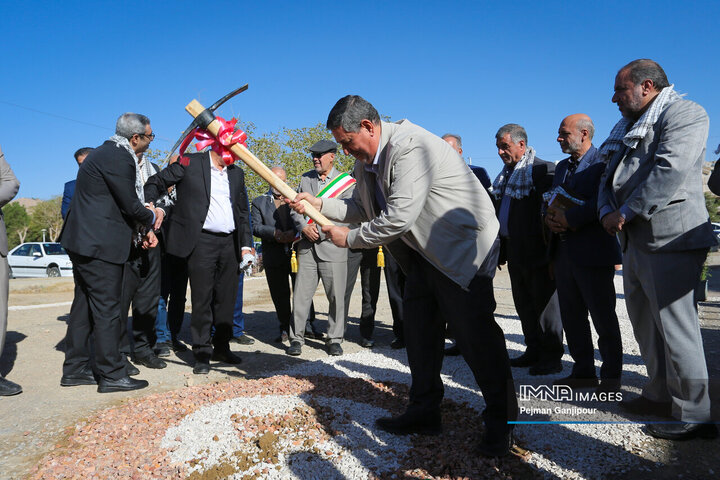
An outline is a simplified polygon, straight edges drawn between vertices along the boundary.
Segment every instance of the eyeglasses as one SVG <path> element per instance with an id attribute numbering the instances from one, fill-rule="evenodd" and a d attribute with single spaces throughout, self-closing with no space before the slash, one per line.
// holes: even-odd
<path id="1" fill-rule="evenodd" d="M 154 132 L 150 134 L 139 133 L 138 136 L 148 137 L 151 141 L 154 140 L 155 136 Z"/>
<path id="2" fill-rule="evenodd" d="M 329 152 L 316 153 L 318 152 L 312 152 L 311 154 L 311 158 L 319 158 Z"/>

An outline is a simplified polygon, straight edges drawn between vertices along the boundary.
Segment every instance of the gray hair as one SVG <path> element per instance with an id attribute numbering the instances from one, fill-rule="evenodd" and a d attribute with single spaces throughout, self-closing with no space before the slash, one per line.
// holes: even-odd
<path id="1" fill-rule="evenodd" d="M 634 85 L 638 85 L 647 79 L 652 81 L 656 91 L 660 91 L 664 88 L 670 85 L 665 72 L 659 64 L 652 60 L 648 59 L 637 59 L 622 67 L 618 73 L 627 70 Z"/>
<path id="2" fill-rule="evenodd" d="M 331 130 L 341 127 L 347 132 L 357 132 L 360 128 L 361 122 L 366 119 L 370 121 L 374 124 L 380 124 L 380 118 L 378 112 L 368 101 L 357 95 L 347 95 L 339 100 L 331 110 L 328 116 L 326 127 Z"/>
<path id="3" fill-rule="evenodd" d="M 456 143 L 459 148 L 462 148 L 462 140 L 460 135 L 450 133 L 446 133 L 440 137 L 444 140 L 447 138 L 451 138 L 455 139 Z"/>
<path id="4" fill-rule="evenodd" d="M 576 128 L 580 131 L 584 129 L 588 131 L 589 139 L 592 140 L 594 136 L 595 130 L 593 122 L 590 118 L 579 118 L 576 123 Z"/>
<path id="5" fill-rule="evenodd" d="M 139 114 L 129 112 L 121 115 L 118 119 L 116 125 L 116 134 L 122 137 L 129 139 L 136 134 L 145 134 L 146 126 L 150 124 L 150 120 L 146 116 Z"/>
<path id="6" fill-rule="evenodd" d="M 510 137 L 513 143 L 518 143 L 522 140 L 527 145 L 528 142 L 526 130 L 521 126 L 517 124 L 507 124 L 500 127 L 495 136 L 496 140 L 501 140 L 505 135 L 510 134 Z"/>

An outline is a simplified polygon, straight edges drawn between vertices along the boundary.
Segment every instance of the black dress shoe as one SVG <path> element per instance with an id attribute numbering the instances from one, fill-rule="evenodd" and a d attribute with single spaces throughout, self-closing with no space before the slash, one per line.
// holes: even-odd
<path id="1" fill-rule="evenodd" d="M 672 402 L 660 402 L 651 400 L 641 395 L 635 399 L 619 402 L 620 407 L 627 412 L 639 415 L 653 415 L 663 417 L 671 417 L 672 413 Z"/>
<path id="2" fill-rule="evenodd" d="M 302 350 L 302 344 L 298 341 L 292 341 L 289 347 L 286 352 L 289 355 L 294 356 L 298 356 L 301 354 Z"/>
<path id="3" fill-rule="evenodd" d="M 162 369 L 167 367 L 166 362 L 156 356 L 156 355 L 152 353 L 147 355 L 133 358 L 134 363 L 153 369 Z"/>
<path id="4" fill-rule="evenodd" d="M 229 342 L 244 345 L 250 345 L 255 343 L 255 340 L 251 338 L 244 334 L 243 335 L 236 337 L 231 338 Z"/>
<path id="5" fill-rule="evenodd" d="M 228 349 L 226 350 L 217 350 L 217 349 L 213 351 L 211 358 L 212 360 L 217 361 L 224 363 L 231 364 L 238 364 L 242 362 L 241 358 Z"/>
<path id="6" fill-rule="evenodd" d="M 0 376 L 0 396 L 9 396 L 16 395 L 22 392 L 22 387 L 15 383 Z"/>
<path id="7" fill-rule="evenodd" d="M 97 381 L 94 376 L 92 370 L 88 369 L 84 369 L 77 373 L 64 375 L 61 378 L 60 385 L 66 387 L 70 386 L 89 385 L 97 385 Z"/>
<path id="8" fill-rule="evenodd" d="M 711 423 L 691 423 L 679 422 L 670 424 L 650 424 L 646 426 L 648 433 L 654 437 L 659 438 L 673 440 L 686 440 L 698 437 L 706 439 L 714 439 L 719 435 L 716 426 Z"/>
<path id="9" fill-rule="evenodd" d="M 461 353 L 459 347 L 455 344 L 445 349 L 444 350 L 444 355 L 447 356 L 459 356 Z"/>
<path id="10" fill-rule="evenodd" d="M 201 362 L 196 362 L 194 367 L 193 368 L 193 373 L 196 374 L 200 374 L 204 375 L 209 373 L 210 369 L 210 367 L 209 363 Z"/>
<path id="11" fill-rule="evenodd" d="M 486 433 L 483 437 L 481 442 L 478 446 L 477 450 L 480 455 L 487 457 L 502 457 L 507 455 L 512 447 L 514 442 L 512 432 L 505 432 L 507 433 L 497 436 L 491 436 Z"/>
<path id="12" fill-rule="evenodd" d="M 364 348 L 370 348 L 374 347 L 375 343 L 374 340 L 365 338 L 362 338 L 360 345 Z"/>
<path id="13" fill-rule="evenodd" d="M 571 374 L 571 375 L 557 379 L 552 382 L 553 385 L 563 385 L 568 386 L 575 389 L 587 389 L 597 387 L 599 384 L 597 377 L 582 377 L 576 376 Z"/>
<path id="14" fill-rule="evenodd" d="M 140 374 L 140 373 L 139 369 L 132 364 L 127 358 L 126 361 L 126 369 L 128 376 L 135 376 Z"/>
<path id="15" fill-rule="evenodd" d="M 538 361 L 538 355 L 536 354 L 526 352 L 518 357 L 512 358 L 510 360 L 510 367 L 529 367 L 535 365 Z"/>
<path id="16" fill-rule="evenodd" d="M 98 383 L 98 387 L 97 391 L 100 393 L 106 393 L 128 391 L 140 389 L 147 387 L 149 385 L 147 381 L 143 380 L 134 379 L 128 376 L 117 380 L 112 380 L 100 379 Z"/>
<path id="17" fill-rule="evenodd" d="M 550 375 L 548 374 L 558 373 L 562 371 L 562 364 L 560 360 L 554 361 L 545 361 L 537 363 L 529 368 L 528 374 L 533 376 Z"/>
<path id="18" fill-rule="evenodd" d="M 340 356 L 343 354 L 343 350 L 340 344 L 341 343 L 330 343 L 328 346 L 328 354 L 331 356 Z"/>
<path id="19" fill-rule="evenodd" d="M 177 339 L 173 339 L 175 340 L 172 340 L 172 348 L 176 353 L 179 352 L 184 352 L 188 351 L 188 347 L 183 343 Z"/>
<path id="20" fill-rule="evenodd" d="M 435 435 L 439 435 L 442 431 L 441 417 L 439 411 L 433 412 L 415 412 L 411 413 L 407 412 L 397 417 L 386 417 L 377 419 L 375 423 L 378 428 L 390 433 L 400 435 L 414 434 Z"/>
<path id="21" fill-rule="evenodd" d="M 172 344 L 169 342 L 156 343 L 154 351 L 158 357 L 167 357 L 171 356 L 172 350 Z"/>
<path id="22" fill-rule="evenodd" d="M 393 349 L 401 349 L 405 348 L 405 345 L 404 340 L 398 339 L 396 338 L 391 342 L 390 347 Z"/>

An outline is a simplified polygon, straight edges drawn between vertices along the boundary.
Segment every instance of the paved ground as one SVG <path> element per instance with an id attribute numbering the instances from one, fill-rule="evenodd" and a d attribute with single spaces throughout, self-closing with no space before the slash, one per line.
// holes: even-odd
<path id="1" fill-rule="evenodd" d="M 141 367 L 141 377 L 151 382 L 148 389 L 129 393 L 97 394 L 92 387 L 63 388 L 59 386 L 63 354 L 60 349 L 72 297 L 72 279 L 11 279 L 9 325 L 6 347 L 0 362 L 0 373 L 24 386 L 24 394 L 0 399 L 0 478 L 21 478 L 45 454 L 64 441 L 67 429 L 98 410 L 122 403 L 128 398 L 177 389 L 195 383 L 216 382 L 239 376 L 254 377 L 293 363 L 327 356 L 323 345 L 317 341 L 309 340 L 301 358 L 293 358 L 285 355 L 283 346 L 273 341 L 277 334 L 276 320 L 264 278 L 246 280 L 246 329 L 257 341 L 253 346 L 232 346 L 244 358 L 240 368 L 215 368 L 208 377 L 192 376 L 190 353 L 170 357 L 168 369 L 151 370 Z M 720 398 L 720 254 L 712 254 L 711 261 L 715 274 L 710 280 L 710 301 L 701 305 L 701 318 L 708 362 L 713 380 L 712 397 L 716 400 Z M 707 452 L 699 452 L 692 442 L 676 445 L 671 442 L 658 442 L 664 453 L 653 458 L 667 464 L 668 478 L 675 478 L 675 473 L 686 472 L 685 478 L 694 478 L 686 473 L 698 462 L 707 463 Z M 392 340 L 391 319 L 386 293 L 383 286 L 378 306 L 376 342 L 387 345 Z M 497 315 L 515 315 L 506 271 L 500 271 L 496 281 Z M 356 320 L 360 307 L 357 293 L 351 305 L 351 323 L 343 347 L 347 353 L 361 350 Z M 327 304 L 322 293 L 318 290 L 316 305 L 322 324 L 326 318 Z M 180 336 L 189 341 L 187 329 Z M 645 478 L 638 473 L 632 478 Z M 718 411 L 717 400 L 713 410 Z"/>

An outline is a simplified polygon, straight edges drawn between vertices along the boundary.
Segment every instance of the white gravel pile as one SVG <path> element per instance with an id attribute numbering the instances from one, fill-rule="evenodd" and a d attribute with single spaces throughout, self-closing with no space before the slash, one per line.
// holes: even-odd
<path id="1" fill-rule="evenodd" d="M 337 398 L 319 397 L 306 398 L 282 396 L 265 396 L 235 399 L 198 410 L 165 435 L 163 446 L 171 450 L 174 461 L 190 462 L 195 470 L 204 470 L 242 451 L 250 455 L 252 466 L 230 478 L 240 478 L 247 472 L 262 472 L 262 478 L 337 478 L 362 479 L 379 472 L 397 468 L 396 458 L 411 446 L 407 438 L 385 434 L 373 426 L 375 418 L 388 415 L 388 411 L 366 404 Z M 575 479 L 594 479 L 638 467 L 643 460 L 634 453 L 648 448 L 647 437 L 632 420 L 621 413 L 616 401 L 581 401 L 559 402 L 534 400 L 532 405 L 550 408 L 550 413 L 541 415 L 520 414 L 520 421 L 595 421 L 609 423 L 586 424 L 538 424 L 518 425 L 515 430 L 518 443 L 532 452 L 528 459 L 541 476 Z M 405 351 L 379 347 L 368 351 L 299 364 L 277 373 L 292 376 L 324 375 L 330 377 L 349 377 L 410 384 L 410 377 Z M 336 430 L 337 436 L 321 436 L 312 441 L 312 453 L 306 453 L 308 432 L 291 430 L 276 432 L 277 466 L 264 461 L 250 451 L 258 451 L 255 440 L 260 431 L 245 432 L 232 420 L 234 415 L 261 418 L 265 416 L 300 415 L 310 407 L 330 409 L 332 419 L 324 427 Z M 466 402 L 479 412 L 485 407 L 470 371 L 462 357 L 446 357 L 443 370 L 446 397 L 456 402 Z M 627 398 L 629 392 L 638 393 L 646 375 L 626 312 L 624 301 L 619 294 L 617 310 L 620 320 L 625 356 L 623 392 Z M 511 357 L 523 352 L 521 325 L 517 317 L 498 316 L 498 321 L 507 336 Z M 516 386 L 550 384 L 553 379 L 570 374 L 572 358 L 565 354 L 563 373 L 545 377 L 530 377 L 526 368 L 513 369 Z M 556 413 L 555 408 L 574 408 L 597 409 L 593 414 Z M 622 293 L 622 279 L 619 274 L 616 278 L 617 292 Z M 598 353 L 595 365 L 601 366 Z"/>

